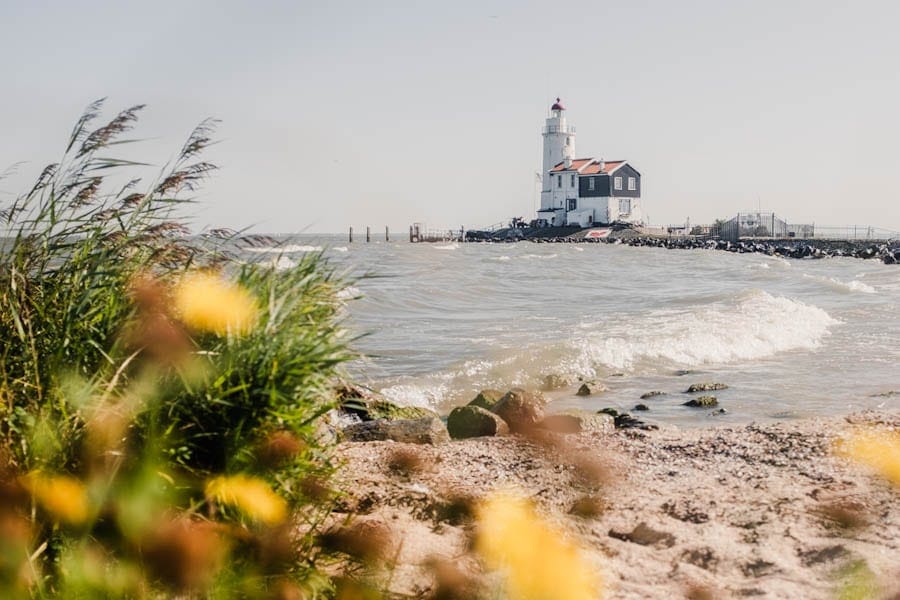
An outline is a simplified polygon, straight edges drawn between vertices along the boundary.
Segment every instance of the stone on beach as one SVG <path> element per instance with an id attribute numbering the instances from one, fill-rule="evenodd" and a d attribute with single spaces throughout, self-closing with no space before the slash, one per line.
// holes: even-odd
<path id="1" fill-rule="evenodd" d="M 471 405 L 454 408 L 450 413 L 447 420 L 447 429 L 452 439 L 464 439 L 474 437 L 502 435 L 509 432 L 509 426 L 500 416 L 481 407 L 469 404 Z"/>
<path id="2" fill-rule="evenodd" d="M 581 385 L 577 391 L 575 395 L 582 396 L 588 396 L 606 391 L 609 389 L 606 386 L 600 383 L 591 381 L 592 382 L 586 382 Z"/>
<path id="3" fill-rule="evenodd" d="M 716 397 L 712 396 L 700 396 L 683 403 L 684 406 L 695 407 L 702 407 L 706 408 L 710 407 L 714 407 L 718 405 L 718 401 Z"/>
<path id="4" fill-rule="evenodd" d="M 468 406 L 477 406 L 489 411 L 492 411 L 495 406 L 504 395 L 502 391 L 491 389 L 485 389 L 480 391 L 478 395 L 473 400 L 469 402 Z"/>
<path id="5" fill-rule="evenodd" d="M 722 390 L 729 388 L 726 384 L 713 382 L 705 382 L 703 383 L 699 383 L 693 384 L 687 389 L 686 393 L 691 393 Z"/>
<path id="6" fill-rule="evenodd" d="M 641 395 L 640 399 L 644 400 L 659 396 L 665 395 L 665 392 L 656 390 L 648 392 L 647 392 Z"/>
<path id="7" fill-rule="evenodd" d="M 514 388 L 505 394 L 501 400 L 495 405 L 493 412 L 500 416 L 509 426 L 510 430 L 515 433 L 532 431 L 544 415 L 543 407 L 546 403 L 542 395 L 538 393 L 531 393 L 519 388 Z"/>
<path id="8" fill-rule="evenodd" d="M 451 441 L 446 427 L 439 418 L 428 417 L 419 419 L 401 419 L 395 420 L 381 419 L 354 424 L 344 428 L 341 434 L 345 440 L 355 442 L 382 441 L 388 440 L 405 443 L 424 444 L 437 444 Z"/>
<path id="9" fill-rule="evenodd" d="M 611 432 L 614 428 L 614 418 L 607 414 L 595 414 L 584 412 L 571 412 L 549 415 L 537 425 L 542 429 L 559 433 L 605 432 Z"/>

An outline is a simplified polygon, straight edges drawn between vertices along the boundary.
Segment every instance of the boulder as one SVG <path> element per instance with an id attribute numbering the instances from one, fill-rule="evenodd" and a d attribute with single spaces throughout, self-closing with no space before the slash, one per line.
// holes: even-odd
<path id="1" fill-rule="evenodd" d="M 719 383 L 706 382 L 704 383 L 699 383 L 693 384 L 687 389 L 686 393 L 705 392 L 710 391 L 723 390 L 728 388 L 727 384 Z"/>
<path id="2" fill-rule="evenodd" d="M 665 395 L 665 392 L 661 391 L 655 390 L 653 391 L 647 392 L 641 395 L 640 399 L 644 400 L 663 395 Z"/>
<path id="3" fill-rule="evenodd" d="M 640 403 L 634 406 L 633 410 L 638 411 L 649 411 L 649 408 L 646 404 Z"/>
<path id="4" fill-rule="evenodd" d="M 594 414 L 586 412 L 576 412 L 572 412 L 549 415 L 538 424 L 540 428 L 559 433 L 605 432 L 611 432 L 614 428 L 614 418 L 607 414 Z"/>
<path id="5" fill-rule="evenodd" d="M 588 396 L 606 391 L 609 389 L 601 383 L 590 381 L 582 384 L 577 391 L 575 395 L 582 396 Z"/>
<path id="6" fill-rule="evenodd" d="M 717 398 L 713 396 L 700 396 L 683 403 L 684 406 L 709 408 L 717 406 L 718 404 Z"/>
<path id="7" fill-rule="evenodd" d="M 447 420 L 447 429 L 451 438 L 456 439 L 463 439 L 475 437 L 501 435 L 509 432 L 508 424 L 499 416 L 479 406 L 468 405 L 461 407 L 456 407 L 450 413 Z"/>
<path id="8" fill-rule="evenodd" d="M 397 442 L 421 444 L 437 444 L 451 441 L 447 429 L 439 418 L 428 417 L 417 419 L 401 419 L 395 420 L 381 419 L 354 424 L 344 428 L 341 434 L 346 441 L 357 442 L 393 440 Z"/>
<path id="9" fill-rule="evenodd" d="M 541 394 L 530 393 L 518 388 L 515 388 L 506 393 L 494 407 L 493 412 L 500 416 L 509 426 L 510 430 L 514 432 L 526 432 L 534 429 L 539 421 L 543 419 L 543 407 L 545 402 Z"/>
<path id="10" fill-rule="evenodd" d="M 477 406 L 489 411 L 492 411 L 497 402 L 503 397 L 504 393 L 498 390 L 492 389 L 486 389 L 480 391 L 478 395 L 467 405 L 472 406 Z"/>

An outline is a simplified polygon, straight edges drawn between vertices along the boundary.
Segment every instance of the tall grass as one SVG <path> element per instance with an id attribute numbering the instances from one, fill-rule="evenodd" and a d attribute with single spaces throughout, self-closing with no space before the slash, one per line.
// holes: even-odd
<path id="1" fill-rule="evenodd" d="M 241 247 L 267 241 L 221 229 L 192 236 L 184 223 L 191 192 L 216 168 L 199 157 L 211 142 L 215 121 L 206 120 L 192 132 L 172 163 L 148 185 L 130 174 L 148 165 L 111 156 L 124 143 L 143 106 L 131 107 L 97 127 L 102 101 L 89 105 L 69 136 L 60 162 L 46 166 L 32 187 L 0 211 L 0 381 L 0 495 L 5 501 L 0 512 L 0 595 L 6 597 L 186 593 L 259 595 L 294 586 L 312 596 L 330 586 L 316 568 L 315 534 L 330 502 L 328 450 L 321 443 L 318 417 L 331 407 L 330 385 L 338 365 L 349 357 L 339 324 L 336 294 L 343 285 L 317 254 L 281 273 L 265 265 L 238 261 Z M 180 299 L 200 274 L 214 283 L 199 292 L 200 311 L 213 316 L 193 323 Z M 247 327 L 208 327 L 235 298 L 246 298 Z"/>

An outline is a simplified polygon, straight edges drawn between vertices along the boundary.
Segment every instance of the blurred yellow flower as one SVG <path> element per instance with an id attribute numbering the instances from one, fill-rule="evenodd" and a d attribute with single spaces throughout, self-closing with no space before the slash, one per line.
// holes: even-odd
<path id="1" fill-rule="evenodd" d="M 599 582 L 575 546 L 565 541 L 563 534 L 543 522 L 526 500 L 505 494 L 491 496 L 478 509 L 479 533 L 476 548 L 483 556 L 489 568 L 506 570 L 508 599 L 513 600 L 590 600 L 600 595 Z"/>
<path id="2" fill-rule="evenodd" d="M 35 471 L 24 477 L 24 484 L 40 506 L 54 517 L 60 521 L 75 525 L 83 524 L 89 518 L 89 505 L 86 487 L 77 479 L 69 476 L 59 475 L 48 475 Z"/>
<path id="3" fill-rule="evenodd" d="M 207 482 L 205 489 L 207 497 L 214 499 L 219 503 L 236 507 L 249 517 L 269 525 L 273 525 L 283 522 L 287 515 L 287 505 L 283 498 L 273 492 L 267 483 L 261 479 L 241 474 L 232 476 L 219 476 Z"/>
<path id="4" fill-rule="evenodd" d="M 185 276 L 175 290 L 175 304 L 183 322 L 193 329 L 215 333 L 219 335 L 232 334 L 244 334 L 250 331 L 257 320 L 258 306 L 253 296 L 243 288 L 224 280 L 216 274 L 205 272 L 195 272 Z"/>
<path id="5" fill-rule="evenodd" d="M 839 445 L 837 452 L 871 468 L 896 485 L 900 485 L 900 433 L 882 433 L 858 431 L 848 440 Z"/>

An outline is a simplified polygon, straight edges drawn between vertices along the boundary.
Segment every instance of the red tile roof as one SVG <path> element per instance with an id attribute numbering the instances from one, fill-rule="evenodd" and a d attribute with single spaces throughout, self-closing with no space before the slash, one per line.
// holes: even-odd
<path id="1" fill-rule="evenodd" d="M 578 171 L 589 163 L 594 159 L 590 158 L 581 158 L 579 159 L 573 159 L 570 167 L 566 169 L 565 162 L 558 163 L 550 172 L 571 171 Z"/>
<path id="2" fill-rule="evenodd" d="M 613 161 L 606 161 L 602 170 L 600 167 L 600 161 L 592 158 L 581 158 L 573 160 L 570 167 L 566 169 L 564 161 L 551 168 L 551 172 L 577 171 L 580 175 L 597 174 L 607 174 L 611 173 L 627 162 L 623 160 Z"/>

